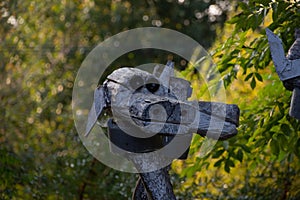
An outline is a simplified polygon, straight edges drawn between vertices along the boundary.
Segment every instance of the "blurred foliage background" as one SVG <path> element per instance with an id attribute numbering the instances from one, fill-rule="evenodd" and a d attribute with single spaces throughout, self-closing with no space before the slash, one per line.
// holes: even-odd
<path id="1" fill-rule="evenodd" d="M 299 1 L 291 1 L 251 0 L 247 1 L 195 0 L 134 0 L 130 1 L 118 0 L 109 1 L 99 0 L 60 1 L 40 0 L 29 1 L 3 0 L 0 3 L 0 79 L 0 107 L 1 111 L 0 140 L 0 199 L 130 199 L 138 175 L 118 172 L 103 165 L 91 157 L 80 141 L 74 126 L 71 112 L 72 89 L 77 71 L 86 55 L 99 43 L 109 37 L 122 31 L 139 27 L 151 26 L 169 28 L 179 31 L 193 38 L 210 51 L 221 74 L 228 93 L 228 103 L 237 103 L 241 109 L 241 116 L 239 134 L 230 140 L 218 142 L 213 151 L 200 159 L 198 150 L 204 139 L 194 136 L 189 158 L 185 161 L 177 161 L 173 162 L 172 179 L 176 196 L 180 199 L 300 199 L 300 122 L 288 116 L 291 92 L 285 90 L 275 71 L 271 58 L 264 29 L 268 27 L 282 38 L 286 52 L 294 40 L 294 30 L 300 23 Z M 113 63 L 112 69 L 125 65 L 134 65 L 150 62 L 164 63 L 170 57 L 174 58 L 178 70 L 186 69 L 187 62 L 167 52 L 146 50 L 128 53 Z M 195 85 L 198 80 L 193 79 Z"/>

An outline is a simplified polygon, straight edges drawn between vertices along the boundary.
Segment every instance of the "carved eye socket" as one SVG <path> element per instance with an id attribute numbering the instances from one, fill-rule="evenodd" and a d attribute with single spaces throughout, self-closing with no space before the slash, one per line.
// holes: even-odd
<path id="1" fill-rule="evenodd" d="M 147 90 L 151 92 L 152 93 L 156 92 L 159 88 L 160 86 L 159 82 L 156 78 L 152 77 L 148 79 L 145 86 L 146 86 Z"/>
<path id="2" fill-rule="evenodd" d="M 135 90 L 139 88 L 144 85 L 144 81 L 142 77 L 136 75 L 134 76 L 133 76 L 129 82 L 130 87 Z"/>

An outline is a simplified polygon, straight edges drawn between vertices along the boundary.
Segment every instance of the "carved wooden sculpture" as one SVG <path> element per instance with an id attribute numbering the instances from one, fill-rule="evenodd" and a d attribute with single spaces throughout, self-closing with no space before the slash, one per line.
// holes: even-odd
<path id="1" fill-rule="evenodd" d="M 153 74 L 141 70 L 136 68 L 120 68 L 109 75 L 103 85 L 97 88 L 94 93 L 94 101 L 90 111 L 86 128 L 86 137 L 106 109 L 112 114 L 112 118 L 108 122 L 109 135 L 110 140 L 115 146 L 110 150 L 116 153 L 123 155 L 134 163 L 140 175 L 133 198 L 137 200 L 144 199 L 166 199 L 170 200 L 175 199 L 168 173 L 170 161 L 176 158 L 185 159 L 187 155 L 192 133 L 197 133 L 203 136 L 224 140 L 237 134 L 237 128 L 239 121 L 239 108 L 235 105 L 207 102 L 195 102 L 187 101 L 192 92 L 189 81 L 174 77 L 174 67 L 172 62 L 168 62 L 162 71 L 160 67 L 156 67 Z M 172 149 L 156 153 L 155 151 L 170 145 Z M 182 146 L 186 146 L 184 154 L 178 154 L 177 150 Z"/>
<path id="2" fill-rule="evenodd" d="M 300 29 L 295 30 L 295 36 L 296 40 L 290 48 L 286 57 L 285 54 L 282 43 L 281 39 L 270 30 L 266 28 L 266 33 L 268 38 L 270 49 L 272 57 L 275 67 L 280 79 L 284 85 L 287 90 L 293 91 L 293 95 L 292 97 L 290 110 L 289 115 L 300 120 Z"/>

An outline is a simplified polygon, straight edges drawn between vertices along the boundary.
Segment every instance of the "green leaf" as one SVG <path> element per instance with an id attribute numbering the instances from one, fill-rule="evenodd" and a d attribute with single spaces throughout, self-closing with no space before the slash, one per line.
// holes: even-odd
<path id="1" fill-rule="evenodd" d="M 263 80 L 262 76 L 258 73 L 255 73 L 255 75 L 258 81 L 262 82 Z"/>
<path id="2" fill-rule="evenodd" d="M 259 122 L 259 126 L 261 129 L 264 125 L 265 119 L 263 117 Z"/>
<path id="3" fill-rule="evenodd" d="M 243 9 L 242 10 L 246 11 L 250 9 L 249 8 L 248 4 L 247 4 L 243 2 L 238 2 L 239 7 Z"/>
<path id="4" fill-rule="evenodd" d="M 251 151 L 249 147 L 243 144 L 241 145 L 240 145 L 245 152 L 250 153 L 251 153 Z"/>
<path id="5" fill-rule="evenodd" d="M 291 135 L 292 130 L 291 130 L 290 126 L 284 123 L 282 125 L 281 123 L 280 130 L 287 135 Z"/>
<path id="6" fill-rule="evenodd" d="M 254 3 L 261 4 L 265 6 L 268 6 L 270 2 L 269 0 L 251 0 L 250 3 Z"/>
<path id="7" fill-rule="evenodd" d="M 239 22 L 241 20 L 241 16 L 242 14 L 243 13 L 239 14 L 233 17 L 229 20 L 226 22 L 230 24 L 235 24 Z"/>
<path id="8" fill-rule="evenodd" d="M 226 159 L 228 160 L 226 161 L 230 167 L 234 167 L 235 166 L 234 162 L 230 159 Z"/>
<path id="9" fill-rule="evenodd" d="M 243 159 L 243 153 L 241 149 L 239 149 L 236 155 L 236 157 L 241 163 Z"/>
<path id="10" fill-rule="evenodd" d="M 251 26 L 251 28 L 254 32 L 258 25 L 258 20 L 257 15 L 253 15 L 249 17 L 246 24 L 248 24 L 248 28 L 250 28 Z"/>
<path id="11" fill-rule="evenodd" d="M 251 171 L 256 169 L 257 167 L 257 163 L 258 162 L 254 161 L 250 164 L 249 168 Z"/>
<path id="12" fill-rule="evenodd" d="M 275 21 L 277 20 L 278 16 L 278 9 L 277 11 L 278 4 L 274 2 L 274 3 L 271 4 L 272 8 L 272 12 L 273 10 L 272 15 L 272 20 Z"/>
<path id="13" fill-rule="evenodd" d="M 286 151 L 288 148 L 287 149 L 288 146 L 288 142 L 285 136 L 286 135 L 281 134 L 278 134 L 277 137 L 278 142 L 281 149 Z"/>
<path id="14" fill-rule="evenodd" d="M 280 163 L 283 159 L 284 161 L 284 158 L 286 158 L 287 153 L 283 151 L 280 151 L 280 152 L 278 156 L 278 160 Z"/>
<path id="15" fill-rule="evenodd" d="M 253 78 L 253 73 L 249 73 L 251 74 L 248 74 L 244 80 L 244 81 L 248 81 L 252 76 Z"/>
<path id="16" fill-rule="evenodd" d="M 253 90 L 256 86 L 256 81 L 254 77 L 253 77 L 250 84 L 250 85 Z"/>
<path id="17" fill-rule="evenodd" d="M 224 160 L 224 158 L 222 158 L 218 160 L 214 165 L 214 167 L 220 167 L 220 166 Z"/>
<path id="18" fill-rule="evenodd" d="M 278 13 L 281 14 L 281 13 L 286 11 L 288 6 L 290 6 L 290 4 L 283 1 L 280 1 L 278 4 L 278 8 L 277 6 L 278 10 Z"/>
<path id="19" fill-rule="evenodd" d="M 223 154 L 224 150 L 225 149 L 220 149 L 222 150 L 219 150 L 213 154 L 212 158 L 218 158 Z"/>
<path id="20" fill-rule="evenodd" d="M 224 166 L 224 170 L 228 173 L 230 173 L 230 167 L 227 162 L 226 162 Z"/>
<path id="21" fill-rule="evenodd" d="M 294 152 L 296 156 L 300 159 L 300 138 L 299 138 L 296 143 L 295 145 Z"/>
<path id="22" fill-rule="evenodd" d="M 273 154 L 277 156 L 278 156 L 279 152 L 279 145 L 277 141 L 273 138 L 270 143 L 270 147 Z"/>

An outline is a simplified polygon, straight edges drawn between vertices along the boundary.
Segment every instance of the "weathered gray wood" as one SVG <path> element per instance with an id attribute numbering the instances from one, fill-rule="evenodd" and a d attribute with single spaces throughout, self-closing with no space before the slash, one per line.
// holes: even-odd
<path id="1" fill-rule="evenodd" d="M 290 60 L 285 57 L 285 55 L 281 39 L 270 30 L 266 28 L 266 33 L 268 38 L 270 49 L 273 61 L 277 72 L 279 76 L 282 81 L 286 80 L 300 76 L 300 59 L 298 59 Z"/>
<path id="2" fill-rule="evenodd" d="M 140 173 L 140 179 L 137 184 L 135 193 L 133 196 L 133 200 L 144 200 L 146 195 L 148 200 L 176 200 L 173 190 L 168 171 L 170 170 L 170 165 L 160 168 L 161 163 L 167 162 L 168 158 L 167 158 L 160 154 L 151 154 L 153 155 L 145 154 L 136 154 L 128 156 L 130 160 L 134 163 L 138 171 L 143 173 Z M 144 190 L 142 190 L 142 185 L 144 186 Z M 145 171 L 150 171 L 148 172 L 145 173 Z"/>
<path id="3" fill-rule="evenodd" d="M 158 96 L 152 95 L 146 95 L 138 93 L 138 94 L 133 95 L 132 100 L 130 104 L 129 110 L 132 117 L 142 120 L 146 122 L 163 122 L 177 124 L 190 124 L 195 118 L 195 110 L 198 109 L 191 104 L 191 103 L 180 101 L 166 97 L 162 98 Z"/>
<path id="4" fill-rule="evenodd" d="M 295 87 L 293 91 L 293 94 L 291 100 L 291 108 L 289 112 L 290 116 L 294 117 L 295 118 L 300 120 L 300 89 L 299 87 Z"/>
<path id="5" fill-rule="evenodd" d="M 180 78 L 175 77 L 171 77 L 170 80 L 170 89 L 174 95 L 175 95 L 178 100 L 186 100 L 191 96 L 192 92 L 192 88 L 190 86 L 190 82 Z"/>
<path id="6" fill-rule="evenodd" d="M 239 126 L 239 116 L 240 114 L 238 106 L 234 104 L 228 104 L 216 102 L 209 102 L 199 101 L 199 111 L 205 113 L 209 115 L 212 115 L 221 119 L 225 119 L 225 121 L 230 122 L 236 125 L 237 126 Z"/>
<path id="7" fill-rule="evenodd" d="M 103 110 L 106 106 L 104 90 L 101 86 L 97 88 L 96 89 L 94 92 L 94 100 L 91 109 L 89 113 L 86 127 L 85 136 L 89 136 L 88 135 L 92 129 L 94 125 L 97 121 L 98 118 L 101 114 Z"/>
<path id="8" fill-rule="evenodd" d="M 149 200 L 176 200 L 173 190 L 168 171 L 169 166 L 152 172 L 145 173 L 141 173 L 140 176 L 143 184 L 147 193 L 147 196 Z"/>
<path id="9" fill-rule="evenodd" d="M 170 82 L 170 78 L 173 77 L 174 77 L 174 62 L 168 61 L 162 72 L 159 77 L 161 83 L 167 88 L 169 88 Z"/>
<path id="10" fill-rule="evenodd" d="M 271 31 L 268 29 L 266 29 L 266 33 L 268 37 L 272 58 L 277 72 L 284 85 L 287 90 L 293 91 L 290 110 L 289 115 L 300 120 L 300 62 L 300 29 L 295 29 L 295 41 L 290 48 L 288 52 L 287 57 L 285 57 L 281 39 Z"/>
<path id="11" fill-rule="evenodd" d="M 148 200 L 148 197 L 147 192 L 145 188 L 141 178 L 139 178 L 136 185 L 132 198 L 132 200 Z"/>
<path id="12" fill-rule="evenodd" d="M 132 200 L 176 200 L 176 198 L 173 192 L 172 185 L 170 181 L 169 174 L 168 172 L 170 168 L 169 166 L 153 172 L 143 173 L 141 173 L 136 186 Z"/>
<path id="13" fill-rule="evenodd" d="M 216 140 L 220 134 L 220 139 L 224 139 L 236 135 L 237 131 L 236 128 L 239 122 L 239 108 L 235 105 L 230 105 L 221 103 L 203 102 L 198 102 L 198 108 L 193 104 L 166 98 L 161 99 L 155 96 L 144 96 L 142 94 L 134 96 L 134 97 L 130 107 L 127 106 L 117 107 L 118 113 L 124 113 L 129 109 L 129 113 L 127 117 L 131 118 L 134 122 L 142 128 L 145 127 L 145 133 L 152 130 L 157 133 L 158 129 L 152 129 L 146 128 L 155 126 L 161 127 L 158 133 L 165 134 L 183 134 L 195 132 L 205 136 L 208 131 Z M 159 108 L 151 110 L 151 107 L 158 105 L 164 108 L 160 109 Z M 125 114 L 118 117 L 122 118 L 126 118 Z"/>
<path id="14" fill-rule="evenodd" d="M 300 77 L 295 77 L 297 78 L 290 79 L 284 82 L 285 87 L 293 91 L 293 94 L 291 100 L 291 107 L 289 112 L 290 116 L 300 120 Z M 295 39 L 296 39 L 290 48 L 287 55 L 287 59 L 292 60 L 297 60 L 297 58 L 300 62 L 300 29 L 296 29 L 295 32 Z M 299 70 L 300 68 L 300 64 L 297 66 L 296 66 Z"/>
<path id="15" fill-rule="evenodd" d="M 288 51 L 288 53 L 286 57 L 287 57 L 287 59 L 291 60 L 295 60 L 300 59 L 300 29 L 296 29 L 295 32 L 295 40 L 293 44 L 291 46 Z M 298 67 L 300 67 L 299 65 Z"/>

